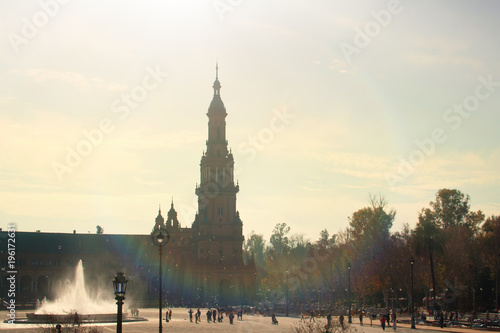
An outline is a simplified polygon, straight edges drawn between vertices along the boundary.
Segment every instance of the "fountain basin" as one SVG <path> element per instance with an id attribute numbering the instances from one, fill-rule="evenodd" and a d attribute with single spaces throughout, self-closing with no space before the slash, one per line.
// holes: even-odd
<path id="1" fill-rule="evenodd" d="M 117 317 L 117 313 L 103 314 L 78 314 L 78 318 L 75 318 L 75 314 L 44 314 L 26 313 L 27 323 L 70 323 L 74 322 L 87 323 L 99 323 L 116 322 Z M 127 314 L 123 312 L 122 316 L 124 321 L 127 321 Z"/>

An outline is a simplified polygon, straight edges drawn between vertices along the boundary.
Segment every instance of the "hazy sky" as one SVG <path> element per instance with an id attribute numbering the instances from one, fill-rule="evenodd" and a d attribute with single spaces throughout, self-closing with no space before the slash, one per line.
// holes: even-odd
<path id="1" fill-rule="evenodd" d="M 240 189 L 237 201 L 246 236 L 253 230 L 268 238 L 275 223 L 284 222 L 313 241 L 325 227 L 333 234 L 348 226 L 348 215 L 368 205 L 369 194 L 382 194 L 397 213 L 393 231 L 400 230 L 405 222 L 414 227 L 420 209 L 427 206 L 440 188 L 456 188 L 471 196 L 472 210 L 481 209 L 487 216 L 500 213 L 500 114 L 500 26 L 498 1 L 331 1 L 194 0 L 186 1 L 117 1 L 61 0 L 0 1 L 0 228 L 12 222 L 22 231 L 95 232 L 96 225 L 101 225 L 106 233 L 150 233 L 160 203 L 166 215 L 172 196 L 182 226 L 190 226 L 197 208 L 194 190 L 199 178 L 199 164 L 207 136 L 207 110 L 212 98 L 215 64 L 218 60 L 221 95 L 227 110 L 227 138 L 235 158 Z"/>

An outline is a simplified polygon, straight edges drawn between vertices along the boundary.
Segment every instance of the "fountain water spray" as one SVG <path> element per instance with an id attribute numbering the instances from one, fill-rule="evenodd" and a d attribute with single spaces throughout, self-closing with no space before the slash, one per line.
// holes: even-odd
<path id="1" fill-rule="evenodd" d="M 45 300 L 35 314 L 64 314 L 77 312 L 79 314 L 101 314 L 116 313 L 116 307 L 115 303 L 111 297 L 108 299 L 92 299 L 87 292 L 85 285 L 84 273 L 82 261 L 80 259 L 75 271 L 75 279 L 72 284 L 67 280 L 59 297 L 54 301 L 49 301 Z"/>

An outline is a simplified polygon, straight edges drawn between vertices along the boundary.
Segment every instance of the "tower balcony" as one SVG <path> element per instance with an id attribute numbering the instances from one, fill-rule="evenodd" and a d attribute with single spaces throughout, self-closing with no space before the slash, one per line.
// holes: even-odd
<path id="1" fill-rule="evenodd" d="M 239 185 L 232 183 L 225 183 L 221 181 L 217 182 L 213 181 L 208 181 L 200 185 L 195 188 L 195 194 L 197 195 L 204 194 L 208 196 L 212 196 L 217 193 L 232 193 L 236 194 L 239 190 Z"/>
<path id="2" fill-rule="evenodd" d="M 212 139 L 206 140 L 206 145 L 208 146 L 210 144 L 225 144 L 227 147 L 228 143 L 228 140 L 214 138 L 210 138 Z"/>

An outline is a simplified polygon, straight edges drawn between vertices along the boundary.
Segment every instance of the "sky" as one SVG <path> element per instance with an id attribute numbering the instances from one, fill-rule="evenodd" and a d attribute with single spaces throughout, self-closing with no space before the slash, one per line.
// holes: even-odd
<path id="1" fill-rule="evenodd" d="M 182 227 L 190 227 L 197 209 L 195 188 L 200 179 L 199 163 L 207 140 L 207 111 L 212 97 L 215 66 L 218 61 L 221 96 L 227 109 L 227 138 L 236 163 L 235 177 L 241 186 L 236 201 L 247 237 L 252 231 L 269 238 L 276 223 L 286 223 L 294 234 L 302 234 L 313 242 L 324 228 L 332 234 L 347 229 L 352 213 L 369 205 L 370 195 L 382 195 L 396 214 L 392 232 L 416 225 L 419 211 L 429 205 L 440 188 L 455 188 L 470 196 L 471 210 L 482 210 L 487 216 L 500 214 L 500 130 L 500 44 L 498 40 L 500 3 L 496 1 L 393 1 L 197 0 L 183 1 L 10 0 L 0 2 L 0 229 L 13 222 L 19 231 L 95 233 L 97 224 L 103 227 L 105 233 L 150 234 L 160 204 L 166 214 L 173 199 Z"/>

